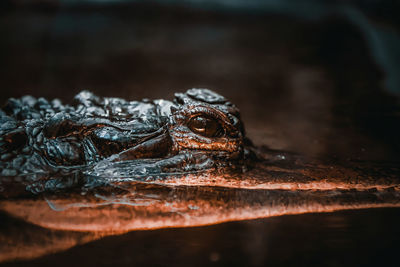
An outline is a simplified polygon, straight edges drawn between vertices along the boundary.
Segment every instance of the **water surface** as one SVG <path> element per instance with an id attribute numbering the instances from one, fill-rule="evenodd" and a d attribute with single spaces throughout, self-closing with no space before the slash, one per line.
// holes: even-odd
<path id="1" fill-rule="evenodd" d="M 399 196 L 400 124 L 398 99 L 386 83 L 392 80 L 397 67 L 394 55 L 384 62 L 379 51 L 396 32 L 399 25 L 382 8 L 361 10 L 352 20 L 350 15 L 328 14 L 311 19 L 274 12 L 258 14 L 169 7 L 137 6 L 126 8 L 77 8 L 34 9 L 7 9 L 0 18 L 2 42 L 0 51 L 6 67 L 0 74 L 3 89 L 0 100 L 30 94 L 36 97 L 57 98 L 67 102 L 82 89 L 89 89 L 98 95 L 122 97 L 127 99 L 158 98 L 171 99 L 174 92 L 193 87 L 206 87 L 215 90 L 229 99 L 240 108 L 248 136 L 259 149 L 264 160 L 240 175 L 191 175 L 158 180 L 148 177 L 131 177 L 121 174 L 129 165 L 106 165 L 107 169 L 98 168 L 91 178 L 106 181 L 106 185 L 89 190 L 62 190 L 55 194 L 32 195 L 24 183 L 3 180 L 0 204 L 0 257 L 5 265 L 33 265 L 47 266 L 76 264 L 76 258 L 84 265 L 200 265 L 314 265 L 337 266 L 350 265 L 395 266 L 399 240 L 399 208 Z"/>

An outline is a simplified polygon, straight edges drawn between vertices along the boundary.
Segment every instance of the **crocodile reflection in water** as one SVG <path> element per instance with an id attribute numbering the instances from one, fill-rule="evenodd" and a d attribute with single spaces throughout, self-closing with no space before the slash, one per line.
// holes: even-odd
<path id="1" fill-rule="evenodd" d="M 84 90 L 75 97 L 75 106 L 64 105 L 57 99 L 50 102 L 43 98 L 36 99 L 30 96 L 26 96 L 19 99 L 10 99 L 0 113 L 1 119 L 1 162 L 2 176 L 20 176 L 29 175 L 35 182 L 27 187 L 34 191 L 48 191 L 74 184 L 72 180 L 66 181 L 66 177 L 75 172 L 89 174 L 98 173 L 102 166 L 109 167 L 109 162 L 122 162 L 129 165 L 119 176 L 140 177 L 150 177 L 211 171 L 240 170 L 244 167 L 244 161 L 249 153 L 244 144 L 250 142 L 245 139 L 243 126 L 240 117 L 239 110 L 222 96 L 208 89 L 191 89 L 184 93 L 176 93 L 174 101 L 160 100 L 127 101 L 119 98 L 102 98 Z M 64 179 L 53 179 L 62 175 Z"/>
<path id="2" fill-rule="evenodd" d="M 12 217 L 10 226 L 26 223 L 23 227 L 17 229 L 18 236 L 7 231 L 0 231 L 0 252 L 0 261 L 32 258 L 59 251 L 109 235 L 118 234 L 133 230 L 207 225 L 229 221 L 311 212 L 324 212 L 345 209 L 380 207 L 400 207 L 400 181 L 398 165 L 391 166 L 371 162 L 341 163 L 334 164 L 282 151 L 275 151 L 262 147 L 254 148 L 246 138 L 237 108 L 220 96 L 208 90 L 193 89 L 183 94 L 177 94 L 173 102 L 163 100 L 131 102 L 115 98 L 101 98 L 85 91 L 77 96 L 75 106 L 62 105 L 58 100 L 48 102 L 41 98 L 24 97 L 18 100 L 10 99 L 1 113 L 1 142 L 0 217 Z M 252 166 L 246 173 L 241 172 L 250 162 Z M 28 192 L 42 192 L 38 196 Z"/>

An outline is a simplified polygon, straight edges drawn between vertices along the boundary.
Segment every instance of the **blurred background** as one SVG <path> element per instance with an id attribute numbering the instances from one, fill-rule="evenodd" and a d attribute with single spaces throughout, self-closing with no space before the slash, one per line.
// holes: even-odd
<path id="1" fill-rule="evenodd" d="M 369 161 L 398 164 L 400 159 L 400 2 L 371 0 L 166 0 L 162 1 L 104 0 L 1 0 L 0 5 L 0 58 L 1 104 L 9 98 L 29 94 L 36 97 L 59 98 L 68 104 L 80 90 L 86 89 L 102 96 L 139 100 L 143 98 L 172 99 L 173 93 L 196 87 L 212 89 L 227 97 L 240 108 L 248 135 L 256 145 L 294 152 L 331 161 Z M 232 223 L 206 228 L 135 232 L 119 237 L 112 237 L 34 262 L 43 265 L 94 254 L 85 264 L 119 264 L 146 263 L 150 257 L 158 265 L 163 265 L 171 256 L 176 266 L 180 263 L 242 265 L 247 264 L 261 266 L 268 262 L 285 265 L 297 260 L 305 265 L 341 266 L 345 263 L 393 266 L 398 245 L 399 209 L 281 217 L 265 220 Z M 161 253 L 150 253 L 145 246 Z"/>
<path id="2" fill-rule="evenodd" d="M 81 90 L 88 89 L 99 95 L 121 97 L 133 100 L 152 98 L 173 99 L 173 93 L 196 87 L 206 87 L 223 94 L 239 107 L 250 138 L 258 145 L 266 145 L 273 149 L 288 150 L 314 156 L 347 159 L 389 160 L 400 155 L 399 103 L 400 90 L 400 49 L 399 20 L 400 1 L 354 0 L 341 1 L 243 0 L 130 1 L 126 0 L 3 0 L 0 4 L 0 54 L 2 70 L 0 74 L 1 88 L 0 102 L 4 103 L 9 98 L 29 94 L 36 97 L 55 98 L 68 102 Z"/>

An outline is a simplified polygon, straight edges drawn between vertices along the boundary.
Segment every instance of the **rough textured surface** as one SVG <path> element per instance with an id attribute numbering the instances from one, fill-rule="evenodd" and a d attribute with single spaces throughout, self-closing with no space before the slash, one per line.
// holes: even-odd
<path id="1" fill-rule="evenodd" d="M 87 91 L 83 91 L 75 97 L 75 103 L 71 105 L 64 105 L 57 99 L 50 101 L 43 98 L 38 99 L 28 96 L 17 99 L 10 98 L 1 112 L 0 144 L 2 176 L 27 176 L 29 180 L 36 181 L 50 175 L 67 175 L 75 179 L 78 179 L 70 174 L 92 173 L 98 168 L 107 168 L 110 162 L 129 161 L 129 176 L 155 176 L 213 170 L 229 167 L 234 168 L 241 165 L 246 153 L 244 149 L 244 129 L 240 119 L 239 110 L 222 96 L 207 89 L 191 89 L 184 93 L 176 93 L 175 101 L 159 100 L 128 101 L 118 98 L 101 98 Z M 68 183 L 54 182 L 40 183 L 41 187 L 35 186 L 35 191 L 49 190 L 68 186 L 75 183 L 71 179 Z"/>
<path id="2" fill-rule="evenodd" d="M 9 207 L 0 220 L 0 255 L 6 251 L 8 259 L 39 258 L 9 264 L 5 266 L 70 266 L 78 263 L 85 266 L 208 266 L 398 266 L 400 209 L 371 209 L 272 217 L 255 220 L 242 220 L 246 209 L 249 216 L 256 215 L 254 211 L 286 213 L 292 211 L 351 208 L 398 202 L 398 189 L 391 187 L 399 184 L 400 131 L 398 100 L 385 91 L 384 81 L 390 76 L 374 59 L 372 47 L 368 43 L 368 30 L 381 30 L 374 40 L 378 40 L 398 27 L 390 23 L 396 13 L 390 4 L 369 3 L 371 10 L 360 10 L 370 25 L 361 29 L 343 17 L 318 17 L 318 10 L 286 1 L 291 10 L 305 11 L 316 19 L 304 20 L 295 15 L 225 13 L 186 9 L 128 6 L 123 6 L 119 9 L 106 5 L 94 10 L 89 7 L 2 11 L 0 52 L 4 68 L 0 74 L 2 85 L 1 104 L 11 97 L 17 98 L 27 95 L 49 99 L 57 98 L 68 104 L 84 87 L 101 97 L 112 96 L 129 100 L 152 99 L 171 99 L 175 91 L 184 92 L 186 88 L 213 88 L 240 108 L 247 135 L 258 147 L 265 145 L 275 151 L 265 150 L 267 162 L 237 177 L 194 176 L 189 180 L 172 176 L 157 182 L 159 186 L 146 181 L 140 184 L 125 178 L 101 192 L 99 187 L 85 195 L 71 190 L 45 195 L 55 211 L 42 196 L 1 200 L 0 207 Z M 164 216 L 174 228 L 146 231 L 132 231 L 123 235 L 110 236 L 85 244 L 87 233 L 45 228 L 51 224 L 63 229 L 79 221 L 100 227 L 109 224 L 118 227 L 126 223 L 161 226 L 157 216 Z M 176 228 L 184 221 L 198 225 L 198 214 L 210 215 L 213 223 L 225 218 L 241 220 L 206 227 Z M 127 159 L 96 171 L 102 173 L 129 170 Z M 395 62 L 395 55 L 384 49 L 388 62 Z M 386 39 L 393 48 L 398 50 L 393 39 Z M 390 9 L 391 16 L 378 6 Z M 325 1 L 331 12 L 333 3 Z M 312 161 L 304 155 L 319 159 Z"/>

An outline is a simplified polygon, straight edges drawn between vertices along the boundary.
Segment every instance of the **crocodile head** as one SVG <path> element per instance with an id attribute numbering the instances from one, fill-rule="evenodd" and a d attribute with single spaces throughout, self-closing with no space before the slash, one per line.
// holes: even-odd
<path id="1" fill-rule="evenodd" d="M 244 144 L 251 144 L 245 137 L 244 128 L 240 118 L 239 110 L 222 96 L 207 89 L 191 89 L 184 93 L 176 93 L 174 101 L 156 100 L 149 102 L 155 110 L 150 112 L 142 110 L 142 118 L 146 121 L 153 120 L 147 127 L 151 125 L 155 128 L 142 136 L 140 141 L 135 140 L 130 143 L 129 147 L 113 153 L 87 172 L 91 174 L 118 177 L 145 177 L 146 179 L 163 176 L 185 174 L 189 173 L 222 172 L 235 170 L 242 171 L 245 166 L 245 161 L 250 153 Z"/>
<path id="2" fill-rule="evenodd" d="M 176 93 L 174 101 L 158 100 L 127 101 L 119 98 L 101 98 L 85 90 L 76 96 L 74 105 L 64 105 L 58 100 L 48 101 L 42 98 L 24 97 L 20 99 L 10 99 L 3 109 L 1 116 L 4 123 L 1 129 L 1 140 L 3 176 L 11 176 L 35 174 L 40 175 L 65 174 L 78 171 L 91 176 L 148 178 L 200 172 L 223 172 L 227 170 L 242 170 L 248 153 L 245 145 L 250 143 L 245 137 L 243 124 L 240 119 L 239 110 L 222 96 L 207 89 L 191 89 L 184 93 Z"/>

